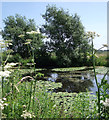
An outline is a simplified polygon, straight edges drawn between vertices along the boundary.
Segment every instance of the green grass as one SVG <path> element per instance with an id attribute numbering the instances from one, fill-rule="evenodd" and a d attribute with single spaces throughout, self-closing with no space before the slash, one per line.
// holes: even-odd
<path id="1" fill-rule="evenodd" d="M 36 85 L 35 86 L 35 81 L 28 82 L 28 81 L 23 82 L 19 84 L 19 86 L 16 85 L 22 78 L 21 70 L 15 70 L 4 84 L 5 88 L 4 86 L 5 93 L 4 96 L 5 98 L 6 94 L 13 90 L 14 90 L 13 93 L 8 95 L 5 102 L 6 103 L 9 105 L 7 106 L 4 105 L 4 108 L 2 112 L 5 119 L 6 118 L 12 118 L 16 119 L 27 118 L 69 118 L 81 118 L 85 117 L 89 118 L 92 117 L 96 117 L 96 111 L 97 113 L 95 101 L 92 99 L 90 99 L 94 96 L 87 92 L 76 94 L 78 93 L 59 92 L 57 93 L 53 92 L 53 89 L 62 87 L 62 84 L 60 83 L 56 83 L 49 81 L 41 81 L 43 80 L 36 81 Z M 35 93 L 34 90 L 34 84 L 36 89 L 35 88 Z M 76 67 L 75 70 L 78 70 Z M 30 102 L 30 97 L 31 97 L 31 101 Z M 68 69 L 71 70 L 71 69 L 72 68 Z M 31 86 L 32 83 L 32 88 Z"/>

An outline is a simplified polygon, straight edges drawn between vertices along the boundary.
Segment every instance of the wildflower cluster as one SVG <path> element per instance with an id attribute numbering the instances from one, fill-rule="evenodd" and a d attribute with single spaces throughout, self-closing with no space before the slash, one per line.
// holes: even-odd
<path id="1" fill-rule="evenodd" d="M 12 68 L 13 67 L 19 64 L 17 63 L 7 63 L 4 67 L 4 69 Z"/>
<path id="2" fill-rule="evenodd" d="M 11 72 L 9 71 L 0 71 L 0 76 L 3 77 L 9 77 L 9 76 Z"/>
<path id="3" fill-rule="evenodd" d="M 3 77 L 9 77 L 9 76 L 11 73 L 12 72 L 6 69 L 12 68 L 12 67 L 17 65 L 19 63 L 7 63 L 4 67 L 4 71 L 0 71 L 0 76 Z"/>
<path id="4" fill-rule="evenodd" d="M 105 107 L 109 107 L 109 98 L 106 98 L 105 102 L 103 101 L 101 101 L 101 104 L 102 102 Z"/>
<path id="5" fill-rule="evenodd" d="M 100 35 L 99 34 L 95 34 L 97 33 L 95 32 L 88 31 L 86 34 L 87 37 L 93 39 L 96 37 L 100 37 Z"/>
<path id="6" fill-rule="evenodd" d="M 27 112 L 27 110 L 23 111 L 23 114 L 20 116 L 23 117 L 24 119 L 31 118 L 35 118 L 35 117 L 34 113 Z"/>
<path id="7" fill-rule="evenodd" d="M 26 43 L 24 44 L 30 44 L 32 40 L 30 39 L 26 39 Z"/>
<path id="8" fill-rule="evenodd" d="M 4 99 L 0 99 L 0 105 L 2 111 L 6 105 L 7 107 L 8 105 L 6 102 L 5 104 L 6 98 L 2 98 Z"/>
<path id="9" fill-rule="evenodd" d="M 12 40 L 0 40 L 0 46 L 1 48 L 10 47 L 8 46 L 12 45 Z"/>
<path id="10" fill-rule="evenodd" d="M 38 30 L 36 31 L 27 32 L 27 34 L 40 34 L 40 31 Z"/>

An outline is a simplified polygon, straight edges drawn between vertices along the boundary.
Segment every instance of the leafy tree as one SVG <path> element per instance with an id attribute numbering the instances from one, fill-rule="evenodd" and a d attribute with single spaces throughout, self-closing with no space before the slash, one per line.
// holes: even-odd
<path id="1" fill-rule="evenodd" d="M 38 49 L 39 49 L 42 44 L 42 37 L 41 33 L 40 35 L 36 35 L 35 34 L 34 39 L 33 39 L 33 35 L 28 35 L 27 32 L 34 31 L 36 31 L 36 26 L 34 20 L 35 19 L 26 19 L 25 15 L 23 18 L 21 15 L 16 14 L 15 16 L 9 16 L 5 19 L 3 21 L 5 25 L 4 30 L 2 32 L 2 36 L 4 39 L 5 40 L 12 40 L 12 45 L 8 47 L 14 51 L 14 54 L 19 53 L 23 58 L 28 57 L 29 57 L 30 53 L 29 55 L 30 51 L 28 50 L 30 50 L 27 44 L 25 44 L 26 40 L 27 39 L 31 39 L 35 41 L 31 42 L 34 43 L 35 48 Z M 21 35 L 25 35 L 21 37 L 18 36 Z"/>
<path id="2" fill-rule="evenodd" d="M 73 60 L 74 58 L 78 58 L 81 54 L 81 51 L 83 54 L 82 47 L 83 49 L 85 45 L 86 46 L 88 47 L 88 42 L 86 42 L 85 35 L 84 27 L 83 26 L 78 15 L 76 13 L 74 16 L 69 14 L 68 10 L 67 12 L 65 11 L 61 8 L 59 9 L 55 7 L 57 6 L 52 6 L 48 5 L 46 9 L 46 11 L 44 15 L 41 16 L 46 20 L 44 21 L 46 21 L 41 30 L 42 30 L 42 32 L 46 33 L 47 36 L 50 40 L 47 42 L 48 48 L 51 51 L 55 52 L 57 57 L 59 61 L 60 66 L 66 65 L 69 66 Z M 88 51 L 86 50 L 85 50 L 86 52 Z"/>

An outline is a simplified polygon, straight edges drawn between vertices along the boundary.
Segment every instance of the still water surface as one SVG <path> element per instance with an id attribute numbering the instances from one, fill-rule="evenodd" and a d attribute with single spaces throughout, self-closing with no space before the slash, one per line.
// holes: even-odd
<path id="1" fill-rule="evenodd" d="M 62 84 L 62 88 L 55 89 L 54 92 L 71 92 L 69 93 L 78 92 L 76 93 L 81 92 L 85 92 L 87 90 L 92 91 L 95 95 L 97 90 L 97 89 L 93 73 L 88 71 L 81 71 L 65 72 L 60 72 L 56 71 L 58 72 L 50 71 L 51 70 L 47 71 L 44 73 L 46 77 L 46 80 L 54 82 L 61 82 Z M 97 78 L 99 83 L 100 83 L 102 78 L 103 78 L 104 75 L 102 74 L 97 74 Z M 108 84 L 109 82 L 109 75 L 106 75 L 105 79 L 108 80 Z M 109 94 L 109 91 L 107 91 L 108 92 Z"/>

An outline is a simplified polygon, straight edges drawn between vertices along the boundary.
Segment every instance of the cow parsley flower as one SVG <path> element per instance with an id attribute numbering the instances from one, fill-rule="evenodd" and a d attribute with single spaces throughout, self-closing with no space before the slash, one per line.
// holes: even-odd
<path id="1" fill-rule="evenodd" d="M 22 34 L 21 35 L 17 36 L 21 38 L 25 36 Z"/>
<path id="2" fill-rule="evenodd" d="M 28 34 L 40 34 L 40 31 L 38 29 L 37 31 L 25 32 Z"/>
<path id="3" fill-rule="evenodd" d="M 11 68 L 14 66 L 15 66 L 19 63 L 7 63 L 4 67 L 4 69 Z"/>
<path id="4" fill-rule="evenodd" d="M 109 107 L 109 99 L 107 97 L 104 103 L 103 101 L 103 105 L 106 107 Z"/>
<path id="5" fill-rule="evenodd" d="M 3 77 L 9 77 L 9 76 L 11 72 L 9 71 L 0 71 L 0 76 Z"/>
<path id="6" fill-rule="evenodd" d="M 24 119 L 31 118 L 35 118 L 35 117 L 34 113 L 27 112 L 26 110 L 22 112 L 24 113 L 20 116 L 23 117 Z"/>

